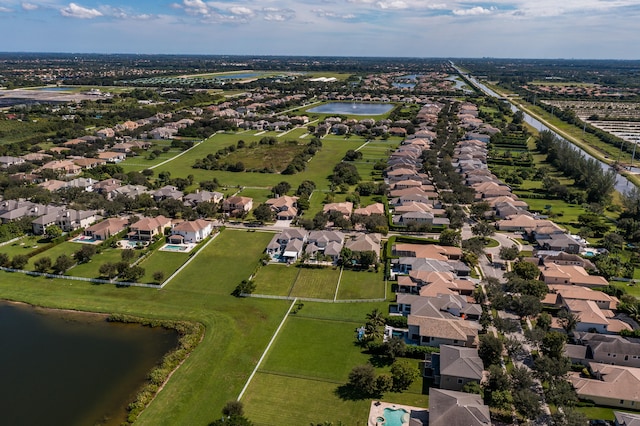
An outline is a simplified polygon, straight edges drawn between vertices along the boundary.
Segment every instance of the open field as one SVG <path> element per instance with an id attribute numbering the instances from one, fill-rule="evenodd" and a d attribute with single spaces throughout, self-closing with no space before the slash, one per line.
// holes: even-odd
<path id="1" fill-rule="evenodd" d="M 30 258 L 28 264 L 22 269 L 30 270 L 34 270 L 34 265 L 37 260 L 44 257 L 49 257 L 54 265 L 58 256 L 65 254 L 69 256 L 69 257 L 73 257 L 73 254 L 78 251 L 82 248 L 81 244 L 69 242 L 68 241 L 57 245 L 41 253 Z M 66 273 L 70 276 L 69 272 Z"/>
<path id="2" fill-rule="evenodd" d="M 2 273 L 6 277 L 0 280 L 0 298 L 25 302 L 41 306 L 97 312 L 123 313 L 151 318 L 179 319 L 202 322 L 206 328 L 204 339 L 182 366 L 177 370 L 161 392 L 136 422 L 141 425 L 207 424 L 218 416 L 225 401 L 236 398 L 267 343 L 289 306 L 288 302 L 233 298 L 230 294 L 235 286 L 254 271 L 258 258 L 272 235 L 264 233 L 252 233 L 226 230 L 212 243 L 169 285 L 161 290 L 138 288 L 120 288 L 110 285 L 97 286 L 81 282 L 31 277 L 21 274 Z"/>
<path id="3" fill-rule="evenodd" d="M 121 261 L 121 254 L 123 250 L 115 248 L 105 248 L 101 253 L 97 254 L 88 262 L 79 264 L 68 271 L 67 275 L 90 278 L 100 278 L 100 274 L 99 270 L 100 266 L 106 263 L 116 263 Z M 80 246 L 82 245 L 78 244 L 76 245 Z"/>
<path id="4" fill-rule="evenodd" d="M 271 264 L 261 267 L 254 278 L 256 286 L 255 294 L 261 294 L 287 296 L 290 292 L 301 269 L 294 266 L 289 266 L 285 264 Z"/>
<path id="5" fill-rule="evenodd" d="M 297 314 L 291 314 L 260 369 L 254 378 L 243 400 L 248 417 L 257 425 L 308 424 L 329 421 L 346 425 L 366 425 L 371 399 L 352 400 L 340 397 L 339 387 L 347 382 L 349 372 L 354 366 L 366 363 L 370 359 L 355 343 L 355 329 L 364 322 L 364 312 L 370 312 L 376 304 L 350 304 L 347 308 L 343 304 L 327 305 L 328 310 L 316 303 L 306 303 Z M 424 407 L 428 407 L 428 395 L 422 395 L 422 380 L 418 379 L 404 394 L 388 393 L 380 400 Z M 353 308 L 361 312 L 348 319 L 343 316 Z M 316 310 L 322 310 L 326 319 L 315 318 Z M 337 305 L 341 305 L 340 314 L 330 319 Z M 389 367 L 380 367 L 379 372 L 386 371 Z"/>
<path id="6" fill-rule="evenodd" d="M 333 299 L 338 281 L 340 272 L 338 269 L 326 268 L 319 269 L 301 268 L 290 295 L 296 297 L 303 297 L 323 299 Z"/>
<path id="7" fill-rule="evenodd" d="M 224 147 L 236 144 L 241 139 L 248 143 L 259 140 L 266 136 L 278 136 L 276 132 L 268 132 L 262 135 L 219 133 L 201 143 L 189 151 L 173 160 L 154 169 L 156 175 L 163 171 L 171 172 L 171 178 L 180 177 L 185 178 L 189 175 L 193 175 L 196 182 L 216 178 L 224 185 L 233 186 L 252 186 L 259 187 L 272 186 L 284 180 L 288 181 L 295 189 L 301 181 L 308 179 L 314 181 L 319 188 L 326 189 L 329 185 L 327 178 L 334 164 L 338 163 L 343 157 L 347 150 L 356 148 L 361 145 L 361 141 L 328 136 L 322 140 L 323 146 L 308 163 L 306 171 L 293 175 L 283 175 L 271 173 L 234 172 L 222 171 L 211 171 L 192 168 L 195 161 L 215 152 Z M 141 170 L 150 167 L 147 165 L 140 165 L 136 162 L 128 166 L 125 161 L 123 165 L 124 171 Z M 288 134 L 282 138 L 288 138 Z"/>
<path id="8" fill-rule="evenodd" d="M 48 243 L 43 240 L 41 236 L 27 236 L 11 243 L 6 245 L 0 246 L 0 253 L 6 254 L 11 258 L 16 255 L 20 254 L 27 255 L 39 247 Z"/>
<path id="9" fill-rule="evenodd" d="M 359 271 L 343 270 L 340 282 L 340 286 L 338 290 L 337 299 L 342 300 L 365 299 L 384 298 L 385 292 L 384 285 L 385 285 L 383 272 L 378 273 L 365 271 Z"/>
<path id="10" fill-rule="evenodd" d="M 162 251 L 156 251 L 141 261 L 138 265 L 139 266 L 145 269 L 145 275 L 137 281 L 143 283 L 155 283 L 153 276 L 155 272 L 159 271 L 164 273 L 164 280 L 172 274 L 190 258 L 190 253 L 182 253 Z"/>

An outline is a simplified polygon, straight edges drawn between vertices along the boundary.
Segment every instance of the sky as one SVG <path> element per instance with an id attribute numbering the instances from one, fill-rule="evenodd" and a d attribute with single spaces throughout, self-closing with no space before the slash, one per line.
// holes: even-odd
<path id="1" fill-rule="evenodd" d="M 72 2 L 57 0 L 0 0 L 0 52 L 132 53 L 147 54 L 286 55 L 337 56 L 440 57 L 553 58 L 580 59 L 640 59 L 640 0 L 378 0 L 173 0 L 79 0 Z"/>

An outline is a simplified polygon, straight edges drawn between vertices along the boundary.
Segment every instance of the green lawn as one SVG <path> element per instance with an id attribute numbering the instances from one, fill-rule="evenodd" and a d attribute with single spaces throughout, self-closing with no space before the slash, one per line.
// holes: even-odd
<path id="1" fill-rule="evenodd" d="M 106 263 L 116 263 L 121 261 L 121 254 L 123 250 L 115 248 L 106 248 L 101 253 L 94 256 L 89 262 L 80 264 L 69 270 L 68 275 L 91 278 L 100 278 L 99 267 Z"/>
<path id="2" fill-rule="evenodd" d="M 328 421 L 348 425 L 366 425 L 371 399 L 352 400 L 342 399 L 337 391 L 348 379 L 348 374 L 354 366 L 368 362 L 369 356 L 361 352 L 361 348 L 354 344 L 355 331 L 364 321 L 365 312 L 370 312 L 376 304 L 350 304 L 347 310 L 343 305 L 339 311 L 334 309 L 338 304 L 306 303 L 298 313 L 290 315 L 263 364 L 251 383 L 243 399 L 247 416 L 258 426 L 292 424 L 301 425 Z M 422 395 L 423 382 L 419 378 L 406 393 L 386 393 L 381 400 L 401 404 L 428 407 L 428 395 Z M 321 311 L 327 318 L 336 314 L 335 318 L 319 319 L 314 316 Z M 346 312 L 354 313 L 351 308 L 358 312 L 351 319 L 343 318 Z M 378 372 L 388 371 L 388 367 L 381 367 Z M 411 360 L 417 366 L 418 360 Z"/>
<path id="3" fill-rule="evenodd" d="M 333 299 L 335 294 L 336 288 L 338 281 L 340 270 L 329 268 L 317 269 L 301 268 L 300 271 L 290 295 L 296 297 L 302 297 L 324 299 Z"/>
<path id="4" fill-rule="evenodd" d="M 34 256 L 30 258 L 28 264 L 22 269 L 30 270 L 34 270 L 34 263 L 40 258 L 47 257 L 51 258 L 52 264 L 54 264 L 58 256 L 65 254 L 69 256 L 69 257 L 73 257 L 74 253 L 82 248 L 82 244 L 69 242 L 68 241 L 57 245 L 44 252 Z M 70 272 L 66 274 L 71 275 Z"/>
<path id="5" fill-rule="evenodd" d="M 338 291 L 338 299 L 346 300 L 353 299 L 365 299 L 384 298 L 384 275 L 382 272 L 378 273 L 365 271 L 359 271 L 343 270 L 342 277 L 340 283 L 340 287 Z"/>
<path id="6" fill-rule="evenodd" d="M 238 195 L 246 197 L 249 197 L 253 199 L 253 206 L 255 207 L 271 198 L 271 190 L 269 189 L 247 188 L 243 188 Z"/>
<path id="7" fill-rule="evenodd" d="M 211 171 L 191 168 L 195 161 L 215 152 L 224 147 L 235 144 L 241 139 L 248 143 L 259 140 L 266 136 L 279 136 L 275 131 L 256 136 L 251 133 L 219 133 L 208 139 L 183 155 L 155 169 L 156 175 L 163 171 L 169 171 L 172 177 L 186 177 L 193 174 L 196 181 L 217 179 L 226 186 L 250 186 L 261 187 L 272 186 L 283 180 L 287 181 L 295 188 L 305 179 L 314 181 L 319 188 L 328 188 L 329 184 L 327 177 L 334 165 L 342 159 L 347 150 L 356 148 L 363 143 L 358 140 L 347 140 L 343 138 L 328 136 L 322 140 L 324 147 L 308 162 L 306 171 L 293 175 L 285 176 L 278 174 L 243 172 L 238 173 L 223 171 Z M 281 137 L 285 138 L 296 138 L 293 132 Z M 139 170 L 146 167 L 140 167 L 134 170 Z"/>
<path id="8" fill-rule="evenodd" d="M 261 294 L 287 296 L 291 290 L 300 270 L 300 269 L 294 266 L 289 266 L 285 264 L 272 264 L 261 267 L 254 278 L 256 286 L 255 294 Z"/>
<path id="9" fill-rule="evenodd" d="M 164 272 L 164 280 L 172 274 L 188 260 L 190 253 L 182 253 L 162 251 L 156 251 L 137 264 L 139 266 L 145 269 L 145 275 L 137 281 L 141 283 L 156 283 L 153 279 L 153 274 L 158 271 Z"/>
<path id="10" fill-rule="evenodd" d="M 48 242 L 43 241 L 41 236 L 28 236 L 9 244 L 0 247 L 0 253 L 6 254 L 11 258 L 16 255 L 21 254 L 27 255 L 39 247 L 48 244 Z"/>
<path id="11" fill-rule="evenodd" d="M 137 421 L 137 425 L 204 425 L 218 418 L 225 402 L 236 398 L 289 306 L 290 302 L 244 298 L 234 298 L 230 294 L 240 281 L 249 277 L 257 265 L 259 257 L 270 238 L 270 234 L 226 230 L 201 252 L 195 260 L 173 281 L 162 290 L 139 288 L 121 288 L 111 285 L 96 286 L 86 282 L 31 277 L 21 274 L 0 273 L 5 275 L 0 281 L 0 298 L 25 302 L 41 306 L 96 312 L 121 313 L 153 318 L 184 319 L 204 323 L 206 330 L 204 339 L 191 355 L 173 375 L 164 388 Z"/>

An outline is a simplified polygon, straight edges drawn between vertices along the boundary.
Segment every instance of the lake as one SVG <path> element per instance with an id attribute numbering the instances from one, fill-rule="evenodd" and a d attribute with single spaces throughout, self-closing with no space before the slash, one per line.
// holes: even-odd
<path id="1" fill-rule="evenodd" d="M 132 401 L 151 369 L 159 363 L 165 353 L 177 346 L 178 336 L 174 331 L 131 324 L 108 323 L 102 315 L 39 309 L 26 305 L 0 302 L 0 336 L 2 348 L 0 354 L 0 402 L 2 423 L 14 426 L 44 424 L 77 425 L 120 425 L 127 417 L 126 407 Z"/>
<path id="2" fill-rule="evenodd" d="M 310 113 L 336 114 L 353 115 L 380 115 L 389 112 L 395 105 L 388 103 L 377 103 L 349 102 L 332 102 L 318 106 L 307 111 Z"/>

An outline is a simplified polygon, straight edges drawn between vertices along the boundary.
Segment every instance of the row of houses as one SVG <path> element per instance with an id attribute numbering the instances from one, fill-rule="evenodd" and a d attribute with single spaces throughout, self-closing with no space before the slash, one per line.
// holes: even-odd
<path id="1" fill-rule="evenodd" d="M 348 238 L 343 232 L 330 230 L 308 231 L 297 228 L 288 228 L 275 235 L 267 246 L 266 252 L 274 261 L 292 263 L 303 257 L 303 252 L 306 258 L 311 261 L 322 262 L 330 264 L 336 264 L 340 258 L 343 247 L 349 249 L 353 253 L 374 252 L 377 260 L 380 250 L 381 235 L 375 234 L 367 234 L 361 233 L 352 238 Z"/>

